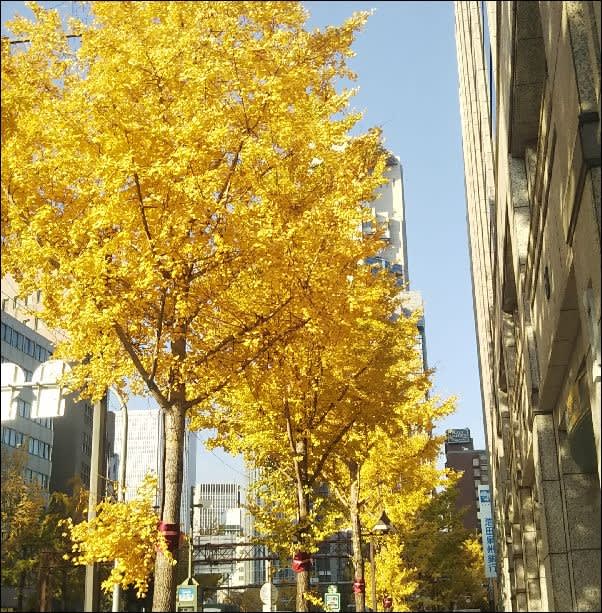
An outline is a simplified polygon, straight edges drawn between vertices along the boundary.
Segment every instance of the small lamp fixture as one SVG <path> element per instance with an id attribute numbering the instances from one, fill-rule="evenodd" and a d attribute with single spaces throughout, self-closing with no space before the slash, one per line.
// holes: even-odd
<path id="1" fill-rule="evenodd" d="M 386 534 L 390 532 L 392 528 L 391 523 L 385 511 L 383 511 L 378 521 L 373 528 L 373 532 L 380 534 Z"/>

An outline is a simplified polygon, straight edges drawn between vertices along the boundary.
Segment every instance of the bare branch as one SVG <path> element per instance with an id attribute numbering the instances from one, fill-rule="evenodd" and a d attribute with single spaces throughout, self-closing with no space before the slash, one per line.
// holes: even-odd
<path id="1" fill-rule="evenodd" d="M 169 408 L 173 403 L 171 402 L 164 396 L 159 388 L 147 372 L 122 327 L 118 324 L 114 324 L 113 327 L 124 348 L 132 360 L 136 369 L 152 394 L 162 408 Z"/>

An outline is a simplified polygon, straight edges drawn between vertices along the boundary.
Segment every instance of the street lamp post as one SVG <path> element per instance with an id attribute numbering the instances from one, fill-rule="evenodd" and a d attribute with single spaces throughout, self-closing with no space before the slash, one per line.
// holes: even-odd
<path id="1" fill-rule="evenodd" d="M 378 608 L 376 597 L 376 576 L 375 553 L 375 544 L 374 539 L 375 535 L 381 535 L 388 534 L 391 530 L 391 523 L 384 510 L 380 518 L 370 533 L 370 553 L 371 575 L 371 591 L 373 610 L 377 612 Z"/>
<path id="2" fill-rule="evenodd" d="M 121 503 L 125 503 L 126 476 L 127 450 L 128 422 L 127 401 L 125 397 L 117 390 L 116 391 L 121 404 L 122 426 L 121 454 L 119 467 L 118 488 L 117 500 Z M 117 582 L 113 587 L 112 612 L 119 612 L 121 601 L 121 586 Z M 116 568 L 119 560 L 115 560 L 114 564 Z"/>
<path id="3" fill-rule="evenodd" d="M 189 538 L 188 565 L 188 576 L 187 580 L 191 583 L 197 584 L 193 574 L 193 546 L 194 532 L 194 508 L 202 508 L 205 506 L 201 503 L 194 503 L 194 487 L 189 488 L 191 492 L 190 503 L 190 515 Z M 203 602 L 204 591 L 201 587 L 200 594 L 200 602 L 197 601 L 201 613 L 204 609 Z"/>
<path id="4" fill-rule="evenodd" d="M 370 532 L 370 553 L 371 575 L 371 593 L 373 606 L 375 611 L 377 610 L 376 603 L 376 585 L 375 574 L 374 539 L 374 534 Z"/>

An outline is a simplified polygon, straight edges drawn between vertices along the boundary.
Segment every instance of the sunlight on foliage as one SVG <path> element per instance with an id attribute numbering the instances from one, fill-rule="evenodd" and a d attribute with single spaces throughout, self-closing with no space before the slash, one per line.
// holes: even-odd
<path id="1" fill-rule="evenodd" d="M 156 477 L 146 476 L 133 500 L 125 502 L 102 501 L 97 507 L 97 516 L 89 522 L 85 521 L 74 525 L 70 519 L 65 521 L 66 533 L 70 535 L 73 542 L 72 549 L 73 555 L 64 557 L 77 565 L 86 565 L 101 562 L 118 561 L 109 576 L 102 584 L 102 589 L 107 593 L 112 591 L 114 584 L 119 584 L 125 589 L 133 584 L 139 597 L 143 597 L 148 590 L 148 584 L 154 565 L 157 548 L 175 565 L 176 561 L 168 551 L 165 539 L 157 528 L 157 516 L 153 509 L 156 489 Z"/>

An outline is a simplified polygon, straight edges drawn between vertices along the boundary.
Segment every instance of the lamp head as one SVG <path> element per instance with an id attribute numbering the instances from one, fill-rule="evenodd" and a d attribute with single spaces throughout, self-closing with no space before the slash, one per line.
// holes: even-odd
<path id="1" fill-rule="evenodd" d="M 390 532 L 392 528 L 391 523 L 384 510 L 378 521 L 373 528 L 373 532 L 381 534 L 386 534 Z"/>

